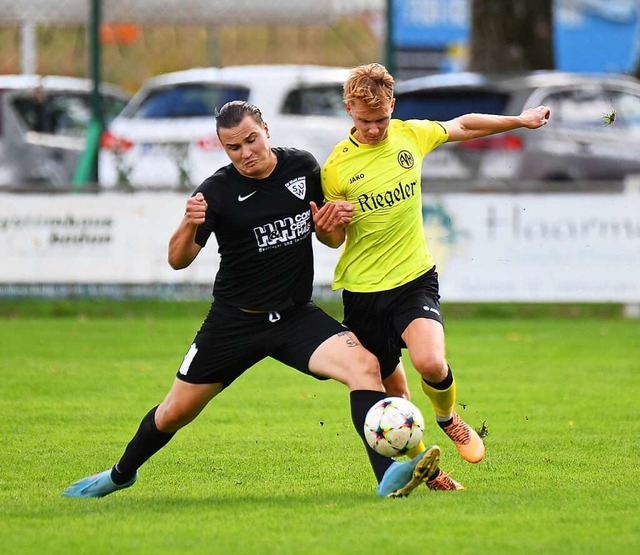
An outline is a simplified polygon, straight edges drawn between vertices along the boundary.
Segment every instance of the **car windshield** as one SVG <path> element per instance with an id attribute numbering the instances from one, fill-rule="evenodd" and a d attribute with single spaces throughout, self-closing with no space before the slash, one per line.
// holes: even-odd
<path id="1" fill-rule="evenodd" d="M 284 103 L 282 111 L 285 114 L 309 116 L 319 116 L 340 117 L 349 118 L 348 114 L 345 109 L 344 104 L 342 83 L 329 85 L 311 86 L 293 90 L 289 93 Z"/>
<path id="2" fill-rule="evenodd" d="M 623 91 L 603 88 L 589 88 L 585 87 L 579 90 L 573 89 L 555 92 L 544 98 L 543 102 L 551 108 L 555 122 L 567 128 L 583 130 L 596 130 L 613 134 L 619 134 L 622 130 L 635 134 L 640 134 L 640 96 Z M 615 121 L 615 126 L 609 125 Z"/>
<path id="3" fill-rule="evenodd" d="M 127 113 L 128 117 L 144 119 L 175 118 L 209 117 L 213 115 L 215 108 L 220 107 L 231 100 L 248 100 L 250 90 L 240 87 L 231 87 L 209 86 L 201 84 L 190 84 L 167 87 L 151 91 L 132 113 Z"/>
<path id="4" fill-rule="evenodd" d="M 39 92 L 13 98 L 13 105 L 26 128 L 30 131 L 59 135 L 74 136 L 81 136 L 85 135 L 92 113 L 90 97 L 89 93 L 63 92 Z M 124 99 L 108 96 L 103 96 L 103 111 L 106 123 L 110 122 L 124 107 L 126 103 Z"/>
<path id="5" fill-rule="evenodd" d="M 393 117 L 399 119 L 425 119 L 437 121 L 446 121 L 467 113 L 482 113 L 503 114 L 509 96 L 505 93 L 493 91 L 466 90 L 462 91 L 446 90 L 438 90 L 436 91 L 419 91 L 407 93 L 400 93 L 396 95 L 396 102 Z"/>

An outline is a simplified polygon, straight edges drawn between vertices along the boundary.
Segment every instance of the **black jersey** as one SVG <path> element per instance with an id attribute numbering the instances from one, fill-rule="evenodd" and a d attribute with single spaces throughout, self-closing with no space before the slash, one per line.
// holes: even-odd
<path id="1" fill-rule="evenodd" d="M 242 176 L 231 163 L 222 168 L 202 183 L 194 193 L 201 192 L 208 203 L 205 221 L 197 230 L 195 242 L 204 247 L 210 234 L 214 233 L 219 246 L 220 266 L 214 282 L 213 295 L 216 300 L 235 307 L 253 310 L 276 311 L 311 300 L 314 273 L 312 243 L 313 222 L 309 202 L 314 201 L 320 206 L 323 200 L 320 178 L 320 168 L 314 157 L 309 152 L 288 148 L 273 148 L 278 160 L 274 171 L 266 179 L 255 179 Z"/>

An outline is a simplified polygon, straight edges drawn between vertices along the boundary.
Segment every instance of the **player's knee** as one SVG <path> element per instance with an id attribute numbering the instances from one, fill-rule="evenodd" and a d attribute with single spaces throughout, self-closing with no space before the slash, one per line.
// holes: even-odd
<path id="1" fill-rule="evenodd" d="M 166 404 L 164 403 L 157 408 L 155 419 L 156 425 L 159 431 L 167 433 L 172 433 L 177 431 L 193 420 L 197 414 L 193 414 L 193 411 L 187 407 L 173 403 Z"/>
<path id="2" fill-rule="evenodd" d="M 378 359 L 372 354 L 367 351 L 367 352 L 364 358 L 364 363 L 366 370 L 367 375 L 380 379 L 380 367 Z"/>
<path id="3" fill-rule="evenodd" d="M 400 384 L 392 383 L 390 384 L 385 382 L 384 384 L 385 392 L 390 396 L 396 397 L 400 397 L 405 399 L 410 400 L 410 393 L 407 384 Z"/>
<path id="4" fill-rule="evenodd" d="M 368 351 L 363 350 L 363 351 L 358 358 L 357 365 L 357 373 L 359 376 L 360 380 L 367 382 L 372 389 L 380 389 L 382 385 L 380 373 L 380 367 L 377 358 Z"/>
<path id="5" fill-rule="evenodd" d="M 439 382 L 446 377 L 448 368 L 445 358 L 435 353 L 426 353 L 421 356 L 419 360 L 414 360 L 413 363 L 421 376 L 429 381 Z"/>

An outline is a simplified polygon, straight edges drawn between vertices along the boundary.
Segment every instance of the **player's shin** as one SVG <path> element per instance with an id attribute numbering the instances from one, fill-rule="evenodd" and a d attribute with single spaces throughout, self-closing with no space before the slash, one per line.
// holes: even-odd
<path id="1" fill-rule="evenodd" d="M 366 450 L 377 481 L 380 482 L 386 471 L 389 467 L 394 462 L 392 458 L 382 456 L 374 451 L 368 444 L 364 435 L 364 425 L 367 412 L 376 402 L 386 397 L 386 393 L 381 391 L 363 390 L 353 390 L 350 394 L 351 413 L 353 423 L 364 444 Z"/>
<path id="2" fill-rule="evenodd" d="M 162 432 L 156 427 L 155 420 L 156 406 L 143 418 L 135 435 L 127 446 L 124 453 L 121 458 L 111 471 L 111 479 L 116 484 L 123 484 L 132 479 L 136 472 L 147 460 L 168 443 L 175 434 Z"/>
<path id="3" fill-rule="evenodd" d="M 433 406 L 436 418 L 440 423 L 451 419 L 454 410 L 456 399 L 456 382 L 449 367 L 447 376 L 442 382 L 436 383 L 428 382 L 421 380 L 422 389 L 429 398 Z"/>

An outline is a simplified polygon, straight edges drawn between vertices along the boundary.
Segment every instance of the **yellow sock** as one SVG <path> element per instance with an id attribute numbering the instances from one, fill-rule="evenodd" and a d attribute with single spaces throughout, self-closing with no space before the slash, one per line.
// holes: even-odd
<path id="1" fill-rule="evenodd" d="M 442 419 L 449 417 L 453 414 L 456 397 L 456 383 L 453 377 L 450 387 L 444 390 L 435 389 L 423 380 L 421 380 L 422 389 L 429 398 L 433 406 L 436 416 Z"/>
<path id="2" fill-rule="evenodd" d="M 426 447 L 423 441 L 421 440 L 415 447 L 411 449 L 406 452 L 406 456 L 411 459 L 413 458 L 424 451 L 426 451 Z"/>

